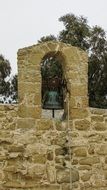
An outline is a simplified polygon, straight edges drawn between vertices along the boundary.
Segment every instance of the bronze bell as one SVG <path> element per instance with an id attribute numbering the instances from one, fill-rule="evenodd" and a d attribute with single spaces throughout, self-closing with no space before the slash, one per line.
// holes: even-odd
<path id="1" fill-rule="evenodd" d="M 46 91 L 43 98 L 43 109 L 47 109 L 56 110 L 63 109 L 63 100 L 61 96 L 58 92 L 59 91 Z"/>

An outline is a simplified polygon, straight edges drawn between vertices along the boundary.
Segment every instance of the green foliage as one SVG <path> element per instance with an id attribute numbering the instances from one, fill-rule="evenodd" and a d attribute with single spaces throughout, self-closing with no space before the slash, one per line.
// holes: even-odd
<path id="1" fill-rule="evenodd" d="M 6 81 L 6 78 L 9 77 L 11 70 L 10 64 L 9 61 L 4 58 L 3 55 L 0 55 L 0 94 L 5 95 L 5 96 L 9 94 L 9 81 Z"/>
<path id="2" fill-rule="evenodd" d="M 107 102 L 106 98 L 107 92 L 107 55 L 107 43 L 105 31 L 100 27 L 98 26 L 94 26 L 91 31 L 90 44 L 90 48 L 89 65 L 89 76 L 88 74 L 89 82 L 89 94 L 90 106 L 99 107 L 103 108 L 107 107 Z"/>
<path id="3" fill-rule="evenodd" d="M 90 32 L 90 28 L 87 23 L 87 19 L 82 16 L 78 17 L 73 14 L 68 14 L 59 18 L 59 21 L 63 22 L 63 23 L 65 27 L 65 29 L 60 32 L 59 36 L 59 40 L 65 43 L 71 44 L 71 45 L 80 47 L 81 48 L 85 50 L 87 50 L 88 49 L 90 45 L 89 42 Z"/>
<path id="4" fill-rule="evenodd" d="M 89 100 L 90 106 L 103 108 L 107 107 L 107 57 L 107 43 L 106 34 L 104 30 L 100 27 L 98 26 L 90 27 L 86 18 L 82 16 L 78 17 L 73 14 L 67 14 L 59 18 L 59 22 L 63 22 L 65 28 L 59 33 L 59 37 L 56 40 L 76 46 L 82 49 L 87 51 L 89 56 L 89 68 L 88 77 L 89 85 L 88 83 L 89 95 Z M 50 38 L 51 36 L 52 35 L 45 37 L 41 38 L 41 42 L 47 41 L 50 40 L 55 40 L 54 37 Z"/>
<path id="5" fill-rule="evenodd" d="M 41 43 L 49 41 L 56 41 L 58 39 L 53 35 L 50 35 L 46 36 L 41 37 L 41 39 L 37 41 L 39 42 L 37 43 Z"/>
<path id="6" fill-rule="evenodd" d="M 45 57 L 42 61 L 41 68 L 41 73 L 44 80 L 48 78 L 53 78 L 57 76 L 59 76 L 61 79 L 62 73 L 62 69 L 61 65 L 58 61 L 54 56 L 50 56 L 49 58 L 48 56 L 45 60 Z"/>
<path id="7" fill-rule="evenodd" d="M 15 75 L 12 79 L 10 78 L 11 70 L 10 62 L 6 59 L 5 59 L 3 55 L 0 55 L 0 103 L 9 103 L 16 102 L 17 100 L 17 76 Z"/>
<path id="8" fill-rule="evenodd" d="M 10 96 L 12 100 L 12 101 L 17 102 L 18 98 L 18 80 L 17 75 L 14 75 L 12 79 L 11 78 L 10 87 Z"/>

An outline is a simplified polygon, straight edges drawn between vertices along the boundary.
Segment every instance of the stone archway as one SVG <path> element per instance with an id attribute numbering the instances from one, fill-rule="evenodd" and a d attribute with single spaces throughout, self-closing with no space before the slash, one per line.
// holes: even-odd
<path id="1" fill-rule="evenodd" d="M 81 112 L 81 109 L 87 108 L 88 104 L 88 98 L 87 94 L 88 94 L 87 90 L 88 82 L 87 75 L 88 69 L 87 60 L 87 56 L 85 52 L 75 47 L 70 46 L 63 43 L 50 41 L 52 42 L 48 42 L 32 46 L 27 48 L 21 49 L 18 52 L 18 69 L 19 75 L 18 79 L 19 99 L 19 116 L 24 118 L 28 117 L 33 118 L 40 118 L 41 116 L 41 78 L 40 65 L 42 58 L 48 54 L 51 54 L 56 53 L 59 59 L 62 64 L 64 72 L 67 82 L 67 87 L 70 94 L 70 108 L 72 113 L 72 109 L 79 109 L 75 111 L 77 111 Z"/>

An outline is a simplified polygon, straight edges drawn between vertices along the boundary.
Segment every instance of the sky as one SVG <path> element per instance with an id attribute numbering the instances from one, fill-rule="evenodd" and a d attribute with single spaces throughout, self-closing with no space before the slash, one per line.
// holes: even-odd
<path id="1" fill-rule="evenodd" d="M 43 36 L 49 35 L 52 34 L 56 36 L 58 35 L 59 31 L 60 31 L 64 28 L 63 23 L 59 22 L 58 19 L 59 18 L 64 15 L 68 13 L 72 13 L 78 16 L 82 15 L 88 19 L 89 23 L 89 25 L 93 26 L 96 25 L 101 26 L 106 32 L 107 30 L 107 0 L 0 0 L 0 54 L 4 55 L 4 57 L 10 61 L 12 69 L 13 74 L 17 73 L 17 53 L 18 49 L 26 47 L 37 43 L 38 40 Z"/>

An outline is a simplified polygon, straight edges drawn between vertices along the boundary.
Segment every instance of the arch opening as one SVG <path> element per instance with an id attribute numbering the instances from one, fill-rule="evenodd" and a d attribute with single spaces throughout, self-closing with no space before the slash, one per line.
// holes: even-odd
<path id="1" fill-rule="evenodd" d="M 42 84 L 41 91 L 42 97 L 41 101 L 42 105 L 42 109 L 44 114 L 42 115 L 45 117 L 49 117 L 49 118 L 53 117 L 58 118 L 62 118 L 64 110 L 64 91 L 65 85 L 64 74 L 61 61 L 58 56 L 59 55 L 54 52 L 48 53 L 50 54 L 45 55 L 41 62 L 41 66 Z M 52 110 L 52 112 L 49 111 Z"/>

